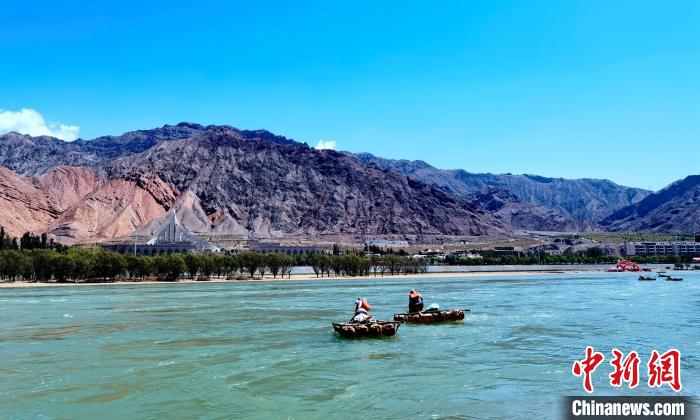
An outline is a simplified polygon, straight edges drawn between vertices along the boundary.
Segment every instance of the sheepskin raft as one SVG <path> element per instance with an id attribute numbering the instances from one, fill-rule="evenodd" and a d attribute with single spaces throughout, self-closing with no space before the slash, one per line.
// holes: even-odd
<path id="1" fill-rule="evenodd" d="M 378 321 L 374 322 L 350 323 L 333 323 L 334 330 L 342 336 L 347 338 L 366 337 L 390 337 L 395 335 L 401 323 L 400 322 L 386 321 Z"/>
<path id="2" fill-rule="evenodd" d="M 448 309 L 443 310 L 433 310 L 410 313 L 394 314 L 394 321 L 414 323 L 435 323 L 449 321 L 457 321 L 464 320 L 466 310 Z"/>

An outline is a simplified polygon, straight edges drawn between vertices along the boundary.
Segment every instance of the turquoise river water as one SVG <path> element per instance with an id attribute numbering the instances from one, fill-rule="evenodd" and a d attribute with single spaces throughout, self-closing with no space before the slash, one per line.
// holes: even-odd
<path id="1" fill-rule="evenodd" d="M 684 282 L 639 282 L 634 274 L 596 274 L 424 279 L 373 279 L 330 281 L 235 282 L 220 284 L 123 285 L 16 289 L 0 289 L 0 417 L 19 418 L 411 418 L 558 418 L 561 395 L 582 395 L 581 379 L 570 374 L 572 361 L 582 359 L 587 344 L 604 353 L 606 359 L 593 376 L 596 395 L 674 394 L 668 387 L 652 391 L 646 385 L 646 364 L 650 350 L 677 348 L 682 351 L 682 395 L 698 396 L 700 389 L 700 273 L 683 273 Z M 330 322 L 349 319 L 356 296 L 366 296 L 380 319 L 405 310 L 409 288 L 418 287 L 428 303 L 437 302 L 443 307 L 472 308 L 465 322 L 439 325 L 402 325 L 397 336 L 389 339 L 346 340 L 333 333 Z M 614 389 L 608 384 L 610 349 L 639 352 L 642 359 L 641 384 L 636 390 Z"/>

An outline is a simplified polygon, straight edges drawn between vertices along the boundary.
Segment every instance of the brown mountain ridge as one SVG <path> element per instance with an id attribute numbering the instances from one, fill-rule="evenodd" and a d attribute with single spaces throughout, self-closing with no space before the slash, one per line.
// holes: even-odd
<path id="1" fill-rule="evenodd" d="M 0 137 L 0 196 L 0 224 L 13 234 L 48 231 L 66 242 L 98 240 L 129 235 L 137 229 L 143 234 L 149 234 L 169 209 L 174 208 L 185 226 L 200 234 L 256 238 L 296 237 L 310 240 L 334 237 L 396 236 L 415 239 L 445 236 L 455 237 L 489 235 L 508 236 L 515 230 L 579 231 L 599 228 L 597 223 L 606 216 L 643 200 L 650 192 L 621 186 L 606 180 L 571 180 L 523 175 L 472 174 L 462 170 L 442 171 L 422 162 L 387 160 L 370 155 L 322 150 L 261 130 L 240 130 L 230 126 L 206 126 L 184 123 L 68 143 L 49 137 L 32 137 L 11 132 Z"/>

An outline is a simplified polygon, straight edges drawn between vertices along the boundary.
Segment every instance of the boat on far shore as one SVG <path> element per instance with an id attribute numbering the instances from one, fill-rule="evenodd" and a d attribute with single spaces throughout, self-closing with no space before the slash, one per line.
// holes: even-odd
<path id="1" fill-rule="evenodd" d="M 640 275 L 638 280 L 641 281 L 656 281 L 657 279 L 656 277 L 646 276 Z"/>
<path id="2" fill-rule="evenodd" d="M 670 277 L 670 276 L 666 278 L 666 281 L 683 281 L 683 278 L 677 277 Z"/>

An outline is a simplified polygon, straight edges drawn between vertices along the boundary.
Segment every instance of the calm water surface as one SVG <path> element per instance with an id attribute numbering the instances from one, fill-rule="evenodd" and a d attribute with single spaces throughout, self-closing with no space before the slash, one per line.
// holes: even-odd
<path id="1" fill-rule="evenodd" d="M 611 389 L 607 383 L 611 347 L 640 352 L 644 365 L 652 348 L 682 350 L 683 395 L 700 394 L 700 273 L 684 273 L 685 282 L 639 282 L 632 274 L 560 275 L 434 279 L 388 279 L 349 281 L 292 281 L 253 283 L 77 287 L 73 288 L 0 289 L 0 416 L 15 418 L 42 417 L 135 418 L 154 417 L 203 418 L 231 417 L 260 418 L 480 418 L 559 417 L 559 395 L 581 395 L 581 380 L 570 375 L 571 361 L 582 357 L 587 344 L 606 354 L 605 364 L 595 373 L 594 384 L 598 395 L 651 393 L 644 385 L 633 392 Z M 377 317 L 386 318 L 405 309 L 408 289 L 415 286 L 423 293 L 427 303 L 438 302 L 443 307 L 472 308 L 465 322 L 447 325 L 403 325 L 394 339 L 347 341 L 333 334 L 330 322 L 350 318 L 354 299 L 359 295 L 367 297 Z"/>

